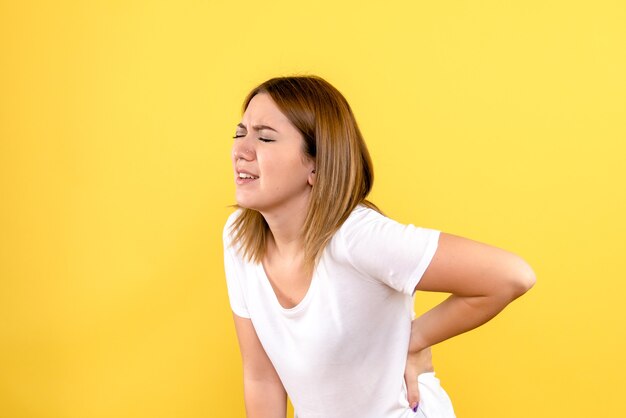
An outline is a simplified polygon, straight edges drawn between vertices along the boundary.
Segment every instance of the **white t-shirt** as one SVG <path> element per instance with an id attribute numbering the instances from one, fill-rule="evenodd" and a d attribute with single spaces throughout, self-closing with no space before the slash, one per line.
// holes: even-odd
<path id="1" fill-rule="evenodd" d="M 314 272 L 308 292 L 297 306 L 287 310 L 280 305 L 261 263 L 248 263 L 230 243 L 229 226 L 241 210 L 230 215 L 224 229 L 224 250 L 227 285 L 231 308 L 238 316 L 250 319 L 291 400 L 298 418 L 403 418 L 417 416 L 408 406 L 404 377 L 411 322 L 414 317 L 413 304 L 414 289 L 432 259 L 437 247 L 440 231 L 411 225 L 403 225 L 363 205 L 358 205 L 328 243 Z"/>

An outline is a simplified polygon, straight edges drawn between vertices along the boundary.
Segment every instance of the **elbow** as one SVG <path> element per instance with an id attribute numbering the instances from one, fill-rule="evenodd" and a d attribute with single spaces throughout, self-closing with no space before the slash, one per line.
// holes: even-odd
<path id="1" fill-rule="evenodd" d="M 517 269 L 513 279 L 510 282 L 510 289 L 513 299 L 520 297 L 532 288 L 536 282 L 536 276 L 534 271 L 531 266 L 527 263 L 521 259 L 521 266 Z"/>
<path id="2" fill-rule="evenodd" d="M 511 302 L 530 290 L 534 285 L 537 280 L 535 273 L 530 265 L 520 258 L 509 270 L 509 274 L 507 274 L 507 278 L 500 283 L 499 290 L 500 298 L 506 303 Z"/>

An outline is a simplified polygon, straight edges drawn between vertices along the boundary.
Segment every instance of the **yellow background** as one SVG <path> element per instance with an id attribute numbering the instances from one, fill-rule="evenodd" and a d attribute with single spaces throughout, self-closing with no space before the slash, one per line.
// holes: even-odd
<path id="1" fill-rule="evenodd" d="M 534 267 L 538 280 L 533 289 L 485 326 L 434 347 L 435 371 L 452 398 L 458 418 L 626 417 L 624 398 L 626 337 L 625 333 L 626 135 L 626 4 L 622 1 L 341 2 L 181 1 L 1 1 L 0 17 L 0 416 L 9 418 L 244 417 L 240 361 L 222 270 L 221 230 L 234 198 L 229 152 L 243 97 L 252 86 L 273 76 L 300 73 L 320 75 L 338 87 L 351 103 L 373 156 L 376 176 L 372 200 L 393 218 L 486 242 L 519 254 Z M 419 294 L 418 314 L 444 299 L 444 294 Z"/>

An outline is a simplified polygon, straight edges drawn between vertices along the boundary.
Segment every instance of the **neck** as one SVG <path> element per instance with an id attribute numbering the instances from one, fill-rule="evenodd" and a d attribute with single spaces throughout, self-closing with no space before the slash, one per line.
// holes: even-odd
<path id="1" fill-rule="evenodd" d="M 302 231 L 307 212 L 309 200 L 308 194 L 301 199 L 298 199 L 276 208 L 261 212 L 267 223 L 271 233 L 268 239 L 268 246 L 280 257 L 286 257 L 290 259 L 301 257 L 304 243 L 304 239 Z"/>

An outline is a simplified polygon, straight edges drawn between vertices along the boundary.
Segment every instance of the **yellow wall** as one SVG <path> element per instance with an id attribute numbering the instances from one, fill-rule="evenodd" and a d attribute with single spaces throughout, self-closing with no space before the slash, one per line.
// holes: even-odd
<path id="1" fill-rule="evenodd" d="M 0 1 L 0 416 L 9 418 L 244 417 L 240 361 L 222 272 L 221 229 L 233 199 L 229 151 L 243 96 L 253 85 L 278 74 L 315 73 L 335 84 L 349 99 L 371 150 L 377 174 L 372 199 L 396 219 L 484 241 L 520 254 L 533 266 L 539 279 L 534 288 L 484 327 L 437 345 L 434 350 L 435 369 L 454 402 L 458 417 L 626 417 L 622 391 L 626 370 L 625 293 L 626 177 L 626 5 L 623 1 L 427 2 L 320 1 L 301 5 L 292 1 L 192 1 L 26 2 Z M 421 294 L 416 307 L 422 312 L 445 297 L 441 294 Z"/>

